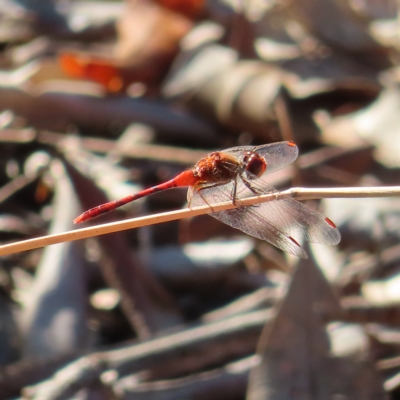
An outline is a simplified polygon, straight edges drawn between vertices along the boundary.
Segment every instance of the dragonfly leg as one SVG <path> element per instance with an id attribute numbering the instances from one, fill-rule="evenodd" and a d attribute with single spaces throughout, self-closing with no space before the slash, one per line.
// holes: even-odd
<path id="1" fill-rule="evenodd" d="M 241 174 L 240 177 L 245 186 L 254 194 L 257 196 L 259 196 L 263 194 L 264 193 L 260 190 L 257 190 L 251 183 L 244 175 L 245 174 Z M 261 205 L 259 204 L 254 204 L 249 207 L 258 207 Z"/>
<path id="2" fill-rule="evenodd" d="M 240 206 L 240 199 L 237 198 L 237 189 L 238 181 L 238 177 L 236 174 L 234 181 L 232 191 L 232 196 L 233 204 L 236 206 Z M 252 192 L 256 194 L 253 188 L 252 188 L 248 186 L 249 182 L 248 182 L 244 179 L 242 175 L 240 175 L 241 178 L 244 183 Z"/>
<path id="3" fill-rule="evenodd" d="M 233 204 L 236 205 L 237 203 L 237 197 L 236 199 L 237 193 L 237 176 L 236 174 L 233 184 L 231 197 L 232 197 Z"/>
<path id="4" fill-rule="evenodd" d="M 246 178 L 245 178 L 243 174 L 239 176 L 241 177 L 241 178 L 246 187 L 253 193 L 256 195 L 261 195 L 262 193 L 262 191 L 261 190 L 257 190 L 254 186 L 252 186 L 250 181 Z"/>

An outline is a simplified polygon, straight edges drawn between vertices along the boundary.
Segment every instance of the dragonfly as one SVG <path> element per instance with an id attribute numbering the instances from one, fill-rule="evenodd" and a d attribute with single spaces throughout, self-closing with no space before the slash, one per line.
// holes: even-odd
<path id="1" fill-rule="evenodd" d="M 301 203 L 289 197 L 278 198 L 252 206 L 240 206 L 240 200 L 256 196 L 268 194 L 278 195 L 279 191 L 268 184 L 265 176 L 286 166 L 296 160 L 298 153 L 298 148 L 293 141 L 286 141 L 256 146 L 241 146 L 213 152 L 198 161 L 192 168 L 182 172 L 172 179 L 158 185 L 143 190 L 135 194 L 97 206 L 83 213 L 74 220 L 76 224 L 90 220 L 111 211 L 140 198 L 159 192 L 178 187 L 189 187 L 187 196 L 189 207 L 217 204 L 224 202 L 232 202 L 238 207 L 228 210 L 209 213 L 215 218 L 232 227 L 240 230 L 247 234 L 268 242 L 286 252 L 302 258 L 308 258 L 307 254 L 300 244 L 304 241 L 330 245 L 338 244 L 340 240 L 340 234 L 334 223 L 328 218 L 317 212 L 311 210 Z"/>

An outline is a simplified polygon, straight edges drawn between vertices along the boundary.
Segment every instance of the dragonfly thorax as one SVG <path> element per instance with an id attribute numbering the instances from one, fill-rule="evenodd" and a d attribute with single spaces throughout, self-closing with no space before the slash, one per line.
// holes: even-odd
<path id="1" fill-rule="evenodd" d="M 206 157 L 198 161 L 194 169 L 194 174 L 198 181 L 206 183 L 221 182 L 227 182 L 235 178 L 241 169 L 241 165 L 236 158 L 228 154 L 221 152 L 215 152 L 210 154 Z"/>

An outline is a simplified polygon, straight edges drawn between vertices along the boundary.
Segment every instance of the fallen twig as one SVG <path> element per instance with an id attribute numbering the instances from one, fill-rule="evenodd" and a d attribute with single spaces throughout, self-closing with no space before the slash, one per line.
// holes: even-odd
<path id="1" fill-rule="evenodd" d="M 116 371 L 119 377 L 148 370 L 148 380 L 161 379 L 174 375 L 189 374 L 206 368 L 224 360 L 242 358 L 250 355 L 255 351 L 256 339 L 259 335 L 263 326 L 273 318 L 273 312 L 269 310 L 261 310 L 215 322 L 209 323 L 132 345 L 128 345 L 107 351 L 101 351 L 82 356 L 61 369 L 50 378 L 24 390 L 24 396 L 36 400 L 44 400 L 68 398 L 75 394 L 78 390 L 92 383 L 103 373 L 109 370 Z"/>

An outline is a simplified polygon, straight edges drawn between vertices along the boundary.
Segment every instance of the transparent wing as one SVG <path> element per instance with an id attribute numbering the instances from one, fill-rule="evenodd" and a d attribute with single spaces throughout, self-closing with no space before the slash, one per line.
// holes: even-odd
<path id="1" fill-rule="evenodd" d="M 250 235 L 269 242 L 275 246 L 289 253 L 303 258 L 307 258 L 306 252 L 287 234 L 259 215 L 259 207 L 239 207 L 234 209 L 215 213 L 210 213 L 210 215 L 226 224 L 242 231 Z M 199 192 L 194 188 L 190 188 L 188 197 L 191 197 L 190 202 L 190 206 L 198 206 L 208 204 L 213 204 L 225 201 L 231 201 L 231 197 L 229 194 L 229 190 L 225 190 L 227 186 L 231 186 L 231 184 L 204 189 Z"/>
<path id="2" fill-rule="evenodd" d="M 340 232 L 333 226 L 320 214 L 310 210 L 301 203 L 290 198 L 276 200 L 249 207 L 241 207 L 231 210 L 209 214 L 217 219 L 252 236 L 262 239 L 289 253 L 305 258 L 307 255 L 297 242 L 304 240 L 317 243 L 334 245 L 340 241 Z M 232 182 L 225 185 L 206 188 L 199 191 L 192 187 L 189 193 L 191 206 L 218 203 L 232 200 L 233 187 L 234 183 Z M 275 189 L 258 178 L 250 182 L 258 194 L 278 193 Z M 256 195 L 238 178 L 237 191 L 237 198 L 242 199 Z"/>
<path id="3" fill-rule="evenodd" d="M 240 161 L 246 151 L 253 151 L 261 155 L 265 160 L 267 164 L 267 168 L 265 174 L 268 174 L 276 171 L 293 162 L 298 156 L 298 147 L 292 142 L 284 141 L 286 142 L 280 142 L 258 146 L 257 147 L 251 146 L 243 146 L 230 148 L 222 151 L 225 153 L 232 155 Z"/>

